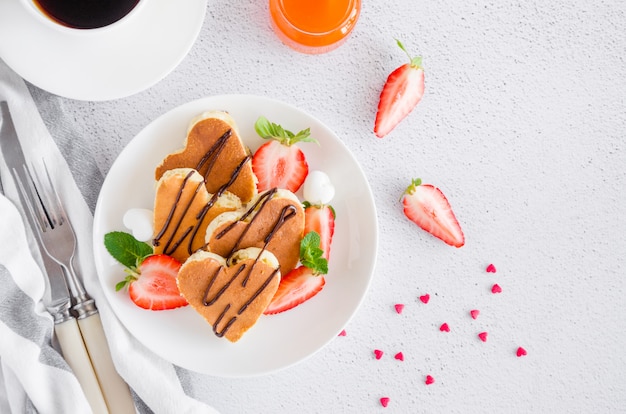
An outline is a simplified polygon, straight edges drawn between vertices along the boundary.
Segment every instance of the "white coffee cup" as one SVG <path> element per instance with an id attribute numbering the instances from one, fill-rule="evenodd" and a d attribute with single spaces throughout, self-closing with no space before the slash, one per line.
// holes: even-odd
<path id="1" fill-rule="evenodd" d="M 36 20 L 46 26 L 69 34 L 80 35 L 93 34 L 111 30 L 126 24 L 138 14 L 148 0 L 117 0 L 110 2 L 106 2 L 90 0 L 77 0 L 73 1 L 63 0 L 20 0 L 23 5 Z M 81 14 L 75 12 L 79 7 L 73 7 L 72 3 L 76 4 L 81 3 L 88 6 L 91 10 L 86 10 Z M 111 7 L 101 6 L 107 4 Z"/>

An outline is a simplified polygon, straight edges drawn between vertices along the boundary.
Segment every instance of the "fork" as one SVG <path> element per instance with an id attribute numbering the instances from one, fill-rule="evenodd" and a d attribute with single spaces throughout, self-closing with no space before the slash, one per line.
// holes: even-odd
<path id="1" fill-rule="evenodd" d="M 33 166 L 34 175 L 30 173 L 30 169 L 25 165 L 21 166 L 30 181 L 24 184 L 16 173 L 16 180 L 24 197 L 27 210 L 36 224 L 33 230 L 48 256 L 60 265 L 63 270 L 72 298 L 72 309 L 76 315 L 79 327 L 110 413 L 135 413 L 134 403 L 128 387 L 115 369 L 110 353 L 98 310 L 93 299 L 88 295 L 76 273 L 73 262 L 76 253 L 77 243 L 76 235 L 57 192 L 52 182 L 46 163 L 42 160 L 43 172 L 40 176 Z"/>
<path id="2" fill-rule="evenodd" d="M 34 230 L 48 256 L 60 265 L 65 274 L 67 283 L 72 296 L 72 309 L 76 315 L 77 319 L 87 318 L 98 313 L 95 302 L 87 293 L 79 279 L 73 265 L 77 242 L 74 231 L 52 183 L 47 166 L 43 161 L 43 167 L 45 175 L 45 184 L 37 174 L 31 174 L 29 169 L 24 165 L 25 176 L 31 180 L 27 183 L 22 182 L 17 174 L 16 179 L 26 201 L 27 208 L 33 220 L 36 224 Z"/>

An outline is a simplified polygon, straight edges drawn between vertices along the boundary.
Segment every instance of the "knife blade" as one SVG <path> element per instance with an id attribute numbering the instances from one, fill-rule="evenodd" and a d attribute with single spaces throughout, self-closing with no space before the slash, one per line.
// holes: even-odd
<path id="1" fill-rule="evenodd" d="M 39 246 L 40 251 L 35 256 L 40 258 L 45 268 L 45 275 L 47 276 L 48 298 L 46 306 L 57 322 L 57 312 L 61 314 L 58 317 L 61 320 L 65 319 L 65 311 L 66 305 L 71 306 L 70 294 L 63 275 L 61 271 L 61 267 L 46 255 L 40 253 L 43 246 Z M 11 142 L 18 140 L 14 125 L 6 101 L 0 102 L 0 110 L 1 114 L 0 121 L 0 149 L 7 165 L 13 174 L 18 174 L 24 183 L 25 175 L 21 167 L 25 161 L 24 156 L 19 145 L 11 145 Z M 16 199 L 20 202 L 15 205 L 23 206 L 24 201 L 20 192 L 18 190 Z M 32 228 L 31 217 L 25 214 L 22 214 L 26 220 Z M 37 242 L 39 245 L 39 240 L 34 238 Z M 9 180 L 9 178 L 4 178 L 4 180 Z"/>
<path id="2" fill-rule="evenodd" d="M 35 257 L 41 260 L 40 266 L 45 279 L 46 291 L 43 301 L 49 313 L 54 317 L 54 329 L 63 355 L 76 376 L 94 413 L 109 413 L 98 381 L 76 319 L 71 313 L 71 297 L 61 267 L 46 254 L 37 237 L 32 237 L 37 241 L 38 251 L 32 252 Z M 0 106 L 0 151 L 12 174 L 20 177 L 21 182 L 28 182 L 23 166 L 27 165 L 13 121 L 6 101 L 1 101 Z M 9 187 L 9 181 L 16 190 L 15 196 L 9 198 L 17 206 L 21 206 L 21 214 L 25 222 L 32 231 L 35 224 L 29 214 L 25 213 L 25 201 L 14 180 L 2 176 L 3 187 Z"/>

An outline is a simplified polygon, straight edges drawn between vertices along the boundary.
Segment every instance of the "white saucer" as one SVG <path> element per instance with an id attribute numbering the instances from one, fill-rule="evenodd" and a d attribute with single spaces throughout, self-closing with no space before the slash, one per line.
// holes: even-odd
<path id="1" fill-rule="evenodd" d="M 208 0 L 188 0 L 182 1 L 160 0 L 148 0 L 139 14 L 123 25 L 103 32 L 84 35 L 73 35 L 41 25 L 24 7 L 18 0 L 1 0 L 0 5 L 0 58 L 19 75 L 29 82 L 56 95 L 79 100 L 99 101 L 123 98 L 147 89 L 162 79 L 176 67 L 186 55 L 195 41 L 203 24 Z"/>

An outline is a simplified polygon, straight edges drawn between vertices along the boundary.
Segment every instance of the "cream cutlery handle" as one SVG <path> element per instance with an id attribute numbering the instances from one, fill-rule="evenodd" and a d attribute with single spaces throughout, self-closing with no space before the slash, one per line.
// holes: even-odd
<path id="1" fill-rule="evenodd" d="M 107 405 L 111 413 L 118 414 L 135 414 L 136 412 L 133 400 L 128 386 L 120 376 L 115 369 L 102 325 L 99 313 L 95 313 L 87 317 L 78 319 L 78 323 L 92 363 Z"/>
<path id="2" fill-rule="evenodd" d="M 72 318 L 68 320 L 55 325 L 55 332 L 63 353 L 64 358 L 72 369 L 77 378 L 94 414 L 107 414 L 109 413 L 101 390 L 80 332 L 76 319 Z"/>

